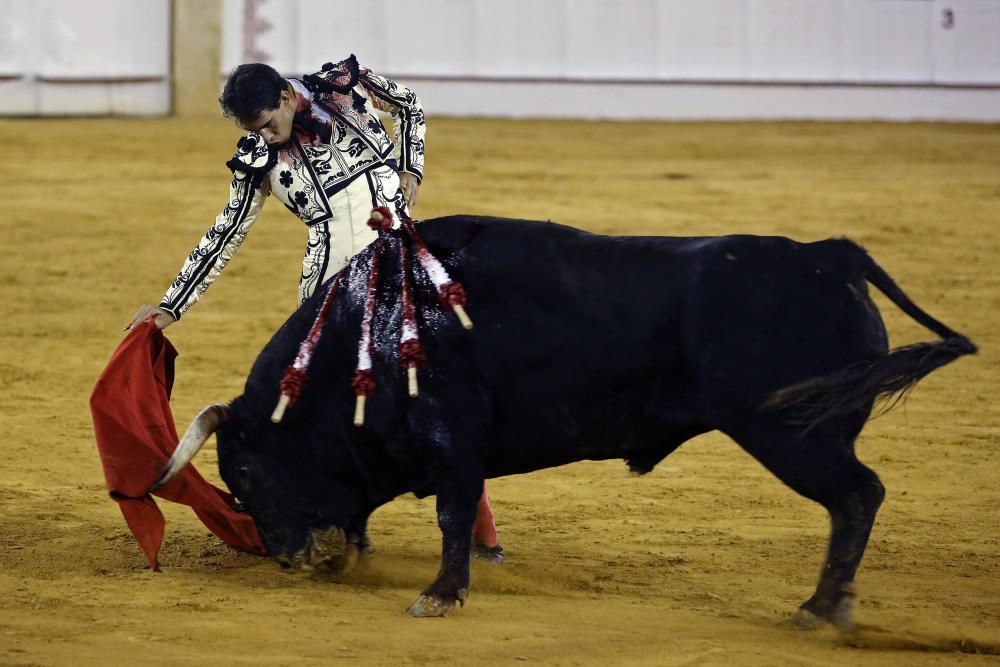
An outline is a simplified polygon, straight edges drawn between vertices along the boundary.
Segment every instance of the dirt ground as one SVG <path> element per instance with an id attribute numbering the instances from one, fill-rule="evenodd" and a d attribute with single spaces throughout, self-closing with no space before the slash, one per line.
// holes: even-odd
<path id="1" fill-rule="evenodd" d="M 225 120 L 0 120 L 0 412 L 4 439 L 0 464 L 0 663 L 7 665 L 210 664 L 280 665 L 343 664 L 787 665 L 996 664 L 1000 653 L 1000 387 L 1000 125 L 791 123 L 709 124 L 541 122 L 430 119 L 427 178 L 415 213 L 421 218 L 464 212 L 558 221 L 601 233 L 695 235 L 738 233 L 781 234 L 808 241 L 843 234 L 863 243 L 921 306 L 980 344 L 981 353 L 939 370 L 920 384 L 905 407 L 870 423 L 858 442 L 860 457 L 880 474 L 888 490 L 859 574 L 858 636 L 846 643 L 831 630 L 796 632 L 787 621 L 815 586 L 829 528 L 824 510 L 788 490 L 728 439 L 713 433 L 688 443 L 645 478 L 631 478 L 622 462 L 585 463 L 491 482 L 491 496 L 508 562 L 499 567 L 474 562 L 470 604 L 446 619 L 412 620 L 402 612 L 437 570 L 439 541 L 431 499 L 400 498 L 375 513 L 370 529 L 378 553 L 350 576 L 285 574 L 269 561 L 231 551 L 206 531 L 187 508 L 161 503 L 168 519 L 161 574 L 152 573 L 105 490 L 88 409 L 89 392 L 138 306 L 157 301 L 190 249 L 226 201 L 229 159 L 239 132 Z M 305 229 L 273 200 L 226 274 L 168 336 L 180 350 L 173 405 L 180 429 L 203 405 L 237 396 L 255 355 L 293 307 Z M 882 299 L 893 344 L 932 338 Z M 200 471 L 218 480 L 210 446 L 195 460 Z"/>

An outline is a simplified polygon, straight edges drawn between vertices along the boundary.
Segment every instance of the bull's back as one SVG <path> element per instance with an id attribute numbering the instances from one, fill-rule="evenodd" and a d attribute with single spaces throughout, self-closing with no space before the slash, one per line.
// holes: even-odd
<path id="1" fill-rule="evenodd" d="M 550 223 L 462 217 L 423 222 L 421 227 L 432 251 L 443 259 L 451 274 L 463 283 L 468 295 L 468 312 L 475 322 L 465 351 L 490 401 L 491 432 L 511 461 L 526 470 L 583 459 L 619 456 L 614 444 L 634 427 L 660 378 L 678 363 L 679 340 L 675 330 L 683 292 L 676 288 L 685 271 L 679 260 L 671 259 L 680 243 L 668 239 L 601 236 Z"/>
<path id="2" fill-rule="evenodd" d="M 839 241 L 803 244 L 781 237 L 732 236 L 691 238 L 598 236 L 560 225 L 462 216 L 423 223 L 426 238 L 468 290 L 470 314 L 477 320 L 469 353 L 477 372 L 494 399 L 497 426 L 508 446 L 561 463 L 567 458 L 608 458 L 646 436 L 641 429 L 716 427 L 726 414 L 753 409 L 772 390 L 885 351 L 884 329 L 856 274 L 839 260 L 844 254 Z"/>
<path id="3" fill-rule="evenodd" d="M 505 360 L 504 366 L 517 368 L 524 372 L 542 366 L 564 369 L 580 365 L 590 373 L 604 371 L 634 377 L 637 371 L 666 363 L 677 353 L 675 328 L 684 296 L 684 276 L 689 274 L 691 255 L 683 250 L 693 239 L 601 236 L 550 223 L 498 219 L 458 217 L 423 223 L 429 245 L 442 256 L 451 273 L 464 284 L 469 298 L 469 312 L 476 317 L 475 339 L 488 357 L 483 359 L 486 374 L 497 365 L 497 356 Z M 442 236 L 453 243 L 444 244 Z"/>
<path id="4" fill-rule="evenodd" d="M 459 216 L 421 222 L 420 231 L 431 250 L 465 287 L 475 328 L 465 333 L 450 316 L 436 319 L 421 332 L 430 368 L 423 375 L 421 390 L 430 390 L 435 377 L 483 400 L 457 399 L 467 421 L 481 423 L 490 449 L 490 474 L 510 474 L 583 459 L 634 458 L 670 438 L 681 439 L 719 426 L 713 420 L 727 410 L 746 409 L 761 394 L 807 376 L 807 368 L 814 368 L 818 340 L 828 363 L 831 333 L 857 340 L 857 322 L 866 300 L 851 295 L 844 281 L 814 274 L 823 254 L 787 239 L 756 237 L 667 238 L 601 236 L 550 223 Z M 363 298 L 358 290 L 346 290 L 328 326 L 343 329 L 344 335 L 325 335 L 301 410 L 311 404 L 309 395 L 350 391 L 344 380 L 353 369 Z M 247 384 L 247 397 L 270 411 L 278 379 L 310 326 L 321 292 L 295 314 L 262 353 Z M 395 390 L 397 335 L 378 329 L 374 332 L 385 377 L 372 406 Z M 785 352 L 792 347 L 804 353 L 792 360 Z M 856 345 L 840 357 L 858 354 Z M 386 267 L 399 260 L 390 254 Z"/>

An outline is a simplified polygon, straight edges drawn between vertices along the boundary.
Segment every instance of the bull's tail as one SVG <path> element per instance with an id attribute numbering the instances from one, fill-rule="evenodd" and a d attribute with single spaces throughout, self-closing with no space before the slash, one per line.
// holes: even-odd
<path id="1" fill-rule="evenodd" d="M 850 241 L 838 241 L 841 250 L 850 253 L 849 263 L 859 276 L 873 285 L 906 314 L 939 336 L 939 341 L 913 344 L 891 350 L 882 357 L 853 364 L 831 374 L 806 380 L 773 392 L 761 407 L 765 409 L 790 408 L 795 420 L 807 432 L 828 419 L 861 410 L 875 402 L 881 404 L 880 414 L 899 404 L 922 378 L 959 357 L 976 353 L 977 349 L 970 339 L 954 331 L 918 307 L 864 249 Z"/>

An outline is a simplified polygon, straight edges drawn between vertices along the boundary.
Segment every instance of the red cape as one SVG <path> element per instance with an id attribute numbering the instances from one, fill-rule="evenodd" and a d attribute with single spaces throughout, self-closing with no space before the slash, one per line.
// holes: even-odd
<path id="1" fill-rule="evenodd" d="M 110 496 L 118 502 L 127 523 L 154 571 L 159 571 L 157 556 L 164 534 L 165 519 L 147 490 L 160 473 L 179 441 L 169 405 L 169 399 L 173 383 L 176 350 L 149 318 L 133 329 L 121 342 L 95 386 L 90 403 L 98 447 Z M 210 484 L 189 464 L 170 482 L 155 493 L 163 499 L 189 505 L 208 529 L 233 548 L 259 555 L 266 553 L 251 516 L 231 509 L 236 500 L 232 495 Z"/>

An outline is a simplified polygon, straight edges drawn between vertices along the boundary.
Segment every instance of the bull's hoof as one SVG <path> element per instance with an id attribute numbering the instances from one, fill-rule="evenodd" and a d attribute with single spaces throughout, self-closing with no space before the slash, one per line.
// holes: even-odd
<path id="1" fill-rule="evenodd" d="M 340 576 L 345 576 L 352 572 L 356 567 L 361 557 L 361 552 L 357 544 L 350 543 L 345 546 L 343 554 L 338 567 Z"/>
<path id="2" fill-rule="evenodd" d="M 804 608 L 799 608 L 792 619 L 792 623 L 795 628 L 801 630 L 815 630 L 825 626 L 830 622 L 828 620 Z"/>
<path id="3" fill-rule="evenodd" d="M 349 574 L 357 567 L 359 563 L 369 558 L 374 551 L 366 536 L 349 535 L 344 546 L 342 554 L 338 557 L 327 559 L 326 563 L 329 568 L 341 576 L 345 576 Z"/>
<path id="4" fill-rule="evenodd" d="M 444 617 L 455 607 L 457 600 L 454 598 L 444 596 L 421 594 L 418 598 L 407 610 L 407 614 L 412 617 Z"/>
<path id="5" fill-rule="evenodd" d="M 805 603 L 798 611 L 792 620 L 794 626 L 799 629 L 812 630 L 831 624 L 840 632 L 845 635 L 850 635 L 855 630 L 852 618 L 852 609 L 856 594 L 853 584 L 849 583 L 842 586 L 839 596 L 833 604 L 813 599 Z"/>
<path id="6" fill-rule="evenodd" d="M 846 593 L 840 598 L 831 615 L 830 620 L 838 631 L 845 635 L 849 635 L 853 633 L 855 629 L 852 617 L 852 610 L 855 597 L 853 590 Z"/>
<path id="7" fill-rule="evenodd" d="M 499 544 L 493 547 L 489 547 L 485 545 L 476 543 L 472 545 L 471 554 L 473 559 L 482 560 L 495 565 L 501 565 L 504 559 L 503 548 Z"/>

